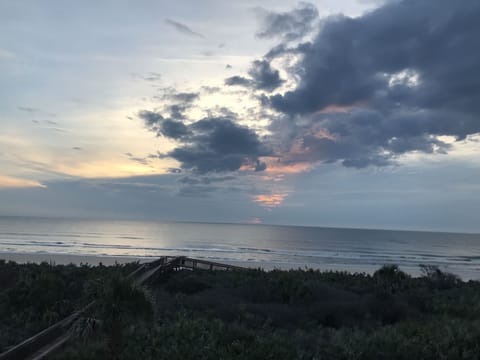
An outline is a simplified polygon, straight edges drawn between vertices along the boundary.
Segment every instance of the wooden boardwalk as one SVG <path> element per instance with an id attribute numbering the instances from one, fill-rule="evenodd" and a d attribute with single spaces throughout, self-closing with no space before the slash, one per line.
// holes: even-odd
<path id="1" fill-rule="evenodd" d="M 80 317 L 80 316 L 95 304 L 95 300 L 81 309 L 17 345 L 0 354 L 0 360 L 39 360 L 44 359 L 56 351 L 72 338 L 71 328 Z M 156 275 L 184 269 L 188 269 L 193 270 L 197 269 L 215 271 L 224 271 L 240 269 L 246 269 L 241 267 L 185 257 L 167 257 L 167 256 L 148 263 L 140 264 L 138 268 L 128 275 L 136 284 L 141 285 L 145 284 Z"/>

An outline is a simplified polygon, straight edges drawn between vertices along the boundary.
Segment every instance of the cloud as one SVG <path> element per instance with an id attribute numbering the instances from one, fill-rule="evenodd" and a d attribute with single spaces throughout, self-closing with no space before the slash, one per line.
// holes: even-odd
<path id="1" fill-rule="evenodd" d="M 255 132 L 246 127 L 238 125 L 228 118 L 205 118 L 194 123 L 188 126 L 188 130 L 192 132 L 184 138 L 185 144 L 164 155 L 175 159 L 181 163 L 183 168 L 193 170 L 199 173 L 230 171 L 238 170 L 243 165 L 255 163 L 259 156 L 268 154 Z"/>
<path id="2" fill-rule="evenodd" d="M 200 98 L 200 92 L 177 92 L 175 89 L 166 87 L 168 88 L 160 89 L 164 92 L 162 95 L 158 95 L 154 96 L 154 99 L 164 102 L 164 111 L 169 112 L 171 118 L 177 120 L 185 118 L 185 112 L 192 107 L 195 101 Z"/>
<path id="3" fill-rule="evenodd" d="M 142 119 L 149 130 L 157 134 L 177 141 L 178 146 L 169 152 L 161 154 L 160 158 L 172 158 L 180 162 L 182 169 L 192 171 L 199 174 L 214 172 L 234 171 L 239 169 L 243 166 L 262 167 L 258 170 L 265 168 L 257 162 L 259 157 L 269 155 L 269 150 L 261 141 L 256 133 L 247 127 L 237 124 L 233 112 L 224 116 L 208 117 L 186 124 L 184 122 L 164 117 L 157 112 L 145 110 L 139 112 L 138 116 Z"/>
<path id="4" fill-rule="evenodd" d="M 235 186 L 227 183 L 237 180 L 237 176 L 230 175 L 224 176 L 207 175 L 193 176 L 183 176 L 179 180 L 180 187 L 178 190 L 177 195 L 183 197 L 209 197 L 213 195 L 213 193 L 238 192 L 244 191 L 238 183 Z"/>
<path id="5" fill-rule="evenodd" d="M 263 90 L 271 92 L 283 84 L 284 80 L 280 76 L 279 71 L 271 67 L 270 63 L 265 60 L 254 60 L 249 70 L 250 79 L 242 76 L 233 76 L 225 79 L 225 85 L 230 86 L 241 86 L 249 88 L 253 88 L 259 90 Z"/>
<path id="6" fill-rule="evenodd" d="M 151 156 L 143 157 L 134 156 L 132 153 L 128 152 L 124 154 L 130 159 L 130 160 L 142 165 L 146 166 L 150 166 L 152 157 Z"/>
<path id="7" fill-rule="evenodd" d="M 267 165 L 266 162 L 261 161 L 256 159 L 254 169 L 255 172 L 264 171 L 267 169 Z"/>
<path id="8" fill-rule="evenodd" d="M 189 131 L 186 125 L 179 121 L 168 118 L 164 118 L 161 114 L 153 111 L 143 110 L 138 114 L 141 119 L 144 120 L 145 124 L 149 130 L 155 132 L 159 136 L 163 135 L 163 136 L 174 139 L 179 139 L 187 135 Z"/>
<path id="9" fill-rule="evenodd" d="M 25 106 L 21 106 L 17 107 L 18 110 L 30 113 L 37 112 L 39 111 L 39 109 Z"/>
<path id="10" fill-rule="evenodd" d="M 184 103 L 191 103 L 199 98 L 199 93 L 195 92 L 180 92 L 168 96 L 168 98 L 172 99 L 172 100 Z"/>
<path id="11" fill-rule="evenodd" d="M 177 168 L 168 168 L 167 171 L 169 174 L 179 174 L 183 171 L 181 169 Z"/>
<path id="12" fill-rule="evenodd" d="M 262 194 L 254 196 L 253 200 L 263 206 L 271 208 L 280 206 L 284 201 L 287 195 L 278 193 L 275 193 L 271 194 Z"/>
<path id="13" fill-rule="evenodd" d="M 148 74 L 142 77 L 143 79 L 144 80 L 150 82 L 156 82 L 161 80 L 161 74 L 156 72 L 149 72 Z"/>
<path id="14" fill-rule="evenodd" d="M 370 165 L 381 166 L 393 163 L 398 156 L 410 152 L 447 153 L 451 145 L 440 140 L 439 136 L 447 135 L 463 141 L 468 135 L 480 132 L 480 49 L 477 44 L 480 33 L 480 2 L 473 0 L 455 2 L 444 0 L 390 1 L 376 10 L 358 17 L 334 16 L 323 19 L 317 35 L 312 41 L 291 49 L 283 45 L 273 49 L 277 58 L 293 51 L 301 55 L 300 59 L 290 70 L 297 80 L 295 88 L 283 94 L 278 93 L 263 100 L 283 116 L 282 125 L 272 123 L 272 131 L 289 132 L 289 149 L 284 152 L 282 160 L 292 163 L 310 161 L 334 162 L 341 161 L 345 166 L 362 167 Z M 303 27 L 298 24 L 300 33 Z"/>
<path id="15" fill-rule="evenodd" d="M 246 78 L 241 76 L 233 76 L 226 79 L 225 80 L 225 85 L 230 86 L 243 86 L 248 87 L 252 85 L 252 80 Z"/>
<path id="16" fill-rule="evenodd" d="M 13 177 L 0 175 L 0 189 L 9 188 L 18 188 L 37 187 L 44 188 L 47 187 L 43 184 L 37 181 L 29 180 Z"/>
<path id="17" fill-rule="evenodd" d="M 279 87 L 285 81 L 280 78 L 279 71 L 271 67 L 270 63 L 265 60 L 258 60 L 254 61 L 250 70 L 249 69 L 249 74 L 253 79 L 256 89 L 271 91 Z"/>
<path id="18" fill-rule="evenodd" d="M 204 93 L 209 94 L 214 94 L 220 92 L 221 88 L 217 86 L 202 86 L 201 89 Z"/>
<path id="19" fill-rule="evenodd" d="M 15 58 L 15 54 L 5 49 L 0 48 L 0 60 L 3 59 L 7 60 L 8 59 L 13 59 Z"/>
<path id="20" fill-rule="evenodd" d="M 318 17 L 318 11 L 316 7 L 309 3 L 301 2 L 296 9 L 292 11 L 279 13 L 275 12 L 270 12 L 263 9 L 259 9 L 259 14 L 261 18 L 261 30 L 257 32 L 256 36 L 260 38 L 281 38 L 286 41 L 296 40 L 302 37 L 308 33 L 313 29 L 313 23 Z"/>
<path id="21" fill-rule="evenodd" d="M 181 23 L 170 19 L 166 19 L 165 21 L 166 23 L 174 28 L 181 33 L 188 36 L 197 37 L 204 39 L 205 39 L 205 36 L 199 33 L 194 31 L 184 24 Z"/>
<path id="22" fill-rule="evenodd" d="M 223 182 L 227 181 L 234 180 L 237 178 L 234 176 L 228 175 L 230 176 L 206 176 L 198 177 L 186 176 L 179 179 L 179 182 L 182 184 L 194 185 L 201 184 L 208 185 L 214 183 Z"/>
<path id="23" fill-rule="evenodd" d="M 223 189 L 221 187 L 209 186 L 195 185 L 191 185 L 189 186 L 185 186 L 180 188 L 177 194 L 177 195 L 181 197 L 198 198 L 205 198 L 211 196 L 211 194 Z"/>
<path id="24" fill-rule="evenodd" d="M 204 195 L 227 187 L 216 173 L 240 171 L 232 175 L 258 176 L 255 171 L 270 174 L 264 178 L 283 179 L 283 175 L 305 173 L 313 170 L 317 164 L 342 164 L 346 167 L 386 166 L 396 163 L 402 155 L 411 153 L 446 154 L 453 148 L 441 135 L 450 135 L 460 141 L 479 131 L 480 89 L 479 72 L 480 54 L 474 42 L 480 32 L 480 27 L 475 20 L 480 13 L 480 6 L 469 0 L 458 5 L 444 0 L 437 2 L 430 0 L 386 2 L 376 10 L 358 17 L 332 16 L 319 21 L 317 31 L 310 41 L 291 43 L 309 33 L 317 17 L 309 4 L 300 7 L 309 11 L 308 26 L 290 20 L 300 17 L 298 8 L 293 10 L 291 17 L 282 17 L 285 29 L 272 19 L 270 30 L 264 29 L 264 36 L 279 38 L 280 42 L 261 59 L 253 61 L 247 73 L 225 78 L 226 86 L 242 86 L 259 92 L 256 107 L 245 110 L 242 120 L 268 119 L 269 136 L 258 136 L 265 130 L 264 123 L 251 128 L 238 123 L 240 116 L 227 110 L 203 109 L 204 117 L 190 118 L 193 111 L 187 111 L 199 98 L 200 92 L 177 92 L 172 88 L 159 99 L 167 103 L 154 111 L 142 110 L 138 114 L 150 131 L 173 141 L 173 150 L 160 153 L 158 157 L 175 159 L 180 165 L 175 171 L 185 174 L 179 181 L 184 196 Z M 264 191 L 249 191 L 255 202 L 271 207 L 281 205 L 286 195 L 277 189 L 268 188 Z M 282 85 L 289 86 L 289 91 L 281 92 Z M 281 78 L 278 66 L 284 66 Z"/>

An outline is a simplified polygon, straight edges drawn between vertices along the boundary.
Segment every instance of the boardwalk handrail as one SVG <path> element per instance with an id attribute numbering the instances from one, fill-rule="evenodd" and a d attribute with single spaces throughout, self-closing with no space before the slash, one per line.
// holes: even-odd
<path id="1" fill-rule="evenodd" d="M 180 257 L 180 266 L 193 269 L 201 268 L 197 265 L 200 264 L 207 265 L 207 268 L 203 267 L 200 269 L 211 270 L 243 270 L 247 268 L 239 266 L 233 265 L 220 263 L 202 259 L 198 259 L 186 257 Z M 187 263 L 191 261 L 191 265 Z"/>
<path id="2" fill-rule="evenodd" d="M 81 315 L 95 304 L 94 300 L 84 307 L 38 333 L 0 354 L 0 360 L 8 360 L 33 359 L 38 360 L 42 359 L 53 352 L 70 339 L 71 335 L 69 329 Z M 210 270 L 223 270 L 246 269 L 241 267 L 182 256 L 175 257 L 171 256 L 164 256 L 154 261 L 142 264 L 127 276 L 127 278 L 134 278 L 134 282 L 139 285 L 146 283 L 153 275 L 159 272 L 171 271 L 183 268 L 196 269 L 200 269 L 199 264 L 206 265 L 203 269 Z"/>
<path id="3" fill-rule="evenodd" d="M 26 359 L 28 356 L 37 352 L 45 345 L 64 335 L 70 327 L 81 315 L 84 312 L 92 306 L 94 302 L 93 301 L 80 310 L 76 311 L 70 315 L 45 329 L 4 352 L 0 354 L 0 360 L 11 360 Z"/>

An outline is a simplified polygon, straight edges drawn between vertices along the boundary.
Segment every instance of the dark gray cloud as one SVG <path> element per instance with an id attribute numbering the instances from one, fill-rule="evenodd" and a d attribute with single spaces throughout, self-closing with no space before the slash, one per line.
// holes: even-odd
<path id="1" fill-rule="evenodd" d="M 159 90 L 163 92 L 163 94 L 154 96 L 154 99 L 160 101 L 164 103 L 164 111 L 168 112 L 170 117 L 177 120 L 185 118 L 185 112 L 190 108 L 191 108 L 195 101 L 200 98 L 200 92 L 178 92 L 173 88 L 168 87 Z"/>
<path id="2" fill-rule="evenodd" d="M 311 42 L 303 42 L 305 43 L 296 44 L 295 46 L 291 46 L 287 43 L 282 43 L 277 45 L 272 48 L 264 55 L 264 59 L 270 61 L 278 57 L 281 57 L 287 55 L 298 55 L 302 56 L 303 54 L 311 49 Z M 299 70 L 298 67 L 293 67 L 292 72 Z"/>
<path id="3" fill-rule="evenodd" d="M 168 173 L 173 174 L 179 174 L 183 171 L 181 169 L 177 168 L 169 168 L 167 169 Z M 157 156 L 158 158 L 158 155 Z"/>
<path id="4" fill-rule="evenodd" d="M 181 93 L 176 93 L 169 96 L 168 97 L 172 100 L 184 103 L 191 103 L 199 98 L 199 93 L 195 92 L 179 92 Z"/>
<path id="5" fill-rule="evenodd" d="M 189 134 L 189 130 L 186 125 L 185 126 L 182 122 L 169 119 L 164 119 L 162 122 L 162 126 L 161 131 L 164 136 L 174 139 L 178 139 L 183 137 Z"/>
<path id="6" fill-rule="evenodd" d="M 174 87 L 170 87 L 161 87 L 157 89 L 159 94 L 154 96 L 153 98 L 160 101 L 174 102 L 187 103 L 192 103 L 196 100 L 198 100 L 200 96 L 200 92 L 178 92 Z"/>
<path id="7" fill-rule="evenodd" d="M 260 160 L 256 160 L 254 169 L 256 172 L 261 171 L 262 171 L 266 170 L 267 166 L 265 162 L 261 162 Z"/>
<path id="8" fill-rule="evenodd" d="M 162 122 L 165 118 L 160 114 L 153 111 L 143 110 L 138 113 L 138 116 L 143 120 L 144 120 L 146 127 L 152 131 L 157 129 L 158 128 L 158 124 Z"/>
<path id="9" fill-rule="evenodd" d="M 194 198 L 206 198 L 211 196 L 211 194 L 223 189 L 221 187 L 211 186 L 197 185 L 193 185 L 189 184 L 189 186 L 185 186 L 180 188 L 178 191 L 177 195 L 181 197 Z"/>
<path id="10" fill-rule="evenodd" d="M 318 12 L 316 7 L 309 3 L 301 2 L 297 8 L 290 12 L 277 13 L 273 12 L 263 11 L 261 30 L 256 33 L 257 37 L 262 38 L 281 38 L 287 41 L 295 40 L 302 37 L 311 31 L 313 27 L 313 23 L 318 17 Z"/>
<path id="11" fill-rule="evenodd" d="M 147 128 L 151 131 L 155 132 L 159 136 L 163 135 L 163 136 L 174 139 L 179 139 L 187 135 L 189 131 L 186 125 L 179 121 L 169 118 L 165 118 L 160 114 L 153 111 L 143 110 L 137 115 L 144 121 Z"/>
<path id="12" fill-rule="evenodd" d="M 283 161 L 292 163 L 321 161 L 327 163 L 335 162 L 340 160 L 345 166 L 361 168 L 369 165 L 380 166 L 389 165 L 398 155 L 415 151 L 426 153 L 445 153 L 450 149 L 450 145 L 443 142 L 428 133 L 419 122 L 418 117 L 401 113 L 386 117 L 382 114 L 370 109 L 357 109 L 350 112 L 340 113 L 320 114 L 313 117 L 301 126 L 297 125 L 290 140 L 295 145 L 295 151 L 285 150 Z M 424 118 L 428 124 L 430 114 L 425 114 Z"/>
<path id="13" fill-rule="evenodd" d="M 165 118 L 157 112 L 143 110 L 138 114 L 149 130 L 177 141 L 180 145 L 168 153 L 158 155 L 163 158 L 173 158 L 180 162 L 182 169 L 190 170 L 199 174 L 213 172 L 234 171 L 245 165 L 256 167 L 258 157 L 266 155 L 270 153 L 266 146 L 261 142 L 257 134 L 252 130 L 244 126 L 237 124 L 233 113 L 220 117 L 207 117 L 197 121 L 186 124 L 180 121 Z M 260 165 L 259 170 L 263 170 Z"/>
<path id="14" fill-rule="evenodd" d="M 170 118 L 178 120 L 185 118 L 185 112 L 190 108 L 191 108 L 194 102 L 200 98 L 200 94 L 196 92 L 182 92 L 178 93 L 172 94 L 165 98 L 175 103 L 166 106 L 166 110 L 170 113 Z M 173 126 L 175 125 L 171 124 Z"/>
<path id="15" fill-rule="evenodd" d="M 135 156 L 131 153 L 129 152 L 125 153 L 125 154 L 130 160 L 146 166 L 151 166 L 151 159 L 153 159 L 149 156 L 145 157 L 141 157 Z"/>
<path id="16" fill-rule="evenodd" d="M 205 36 L 199 33 L 194 31 L 184 24 L 180 23 L 171 19 L 165 19 L 165 22 L 183 34 L 194 37 L 197 37 L 205 39 Z"/>
<path id="17" fill-rule="evenodd" d="M 302 59 L 292 70 L 299 80 L 296 88 L 284 94 L 275 94 L 266 101 L 276 110 L 286 115 L 291 121 L 291 140 L 299 149 L 295 157 L 329 162 L 340 161 L 347 166 L 385 165 L 392 162 L 396 156 L 413 151 L 429 153 L 448 151 L 449 146 L 436 138 L 442 135 L 451 135 L 462 141 L 467 135 L 480 132 L 480 48 L 477 41 L 480 36 L 480 2 L 473 0 L 457 2 L 446 0 L 406 0 L 388 2 L 376 10 L 356 18 L 337 16 L 324 19 L 318 34 L 311 43 L 305 43 L 293 50 L 301 53 Z M 282 46 L 272 49 L 273 57 L 292 50 Z"/>
<path id="18" fill-rule="evenodd" d="M 242 186 L 228 186 L 224 184 L 220 184 L 214 185 L 211 183 L 205 184 L 201 182 L 194 182 L 190 183 L 184 183 L 178 190 L 176 195 L 181 197 L 200 198 L 212 198 L 217 194 L 221 196 L 230 195 L 234 193 L 239 193 L 244 194 L 247 190 Z"/>
<path id="19" fill-rule="evenodd" d="M 166 106 L 167 111 L 170 113 L 170 117 L 173 119 L 179 120 L 184 118 L 185 116 L 185 112 L 190 106 L 191 105 L 181 104 L 174 104 L 172 105 Z"/>
<path id="20" fill-rule="evenodd" d="M 317 34 L 312 41 L 293 45 L 287 41 L 300 38 L 308 32 L 318 15 L 312 5 L 304 4 L 289 13 L 269 14 L 260 36 L 281 38 L 281 43 L 270 50 L 263 59 L 254 61 L 245 76 L 236 75 L 225 79 L 225 85 L 272 92 L 283 84 L 279 71 L 272 67 L 271 62 L 284 56 L 297 55 L 298 62 L 285 69 L 298 82 L 293 90 L 268 96 L 264 94 L 257 97 L 262 107 L 275 109 L 279 115 L 270 118 L 270 129 L 274 136 L 268 139 L 275 151 L 265 151 L 265 141 L 257 136 L 253 130 L 236 125 L 235 114 L 222 115 L 210 114 L 203 120 L 186 122 L 185 112 L 198 97 L 198 93 L 169 93 L 162 98 L 174 103 L 165 107 L 163 113 L 143 111 L 139 114 L 149 129 L 157 134 L 176 140 L 180 145 L 169 153 L 161 156 L 174 158 L 180 162 L 183 169 L 201 173 L 236 170 L 247 164 L 257 171 L 265 170 L 267 165 L 258 158 L 267 154 L 275 157 L 284 165 L 306 162 L 341 163 L 348 167 L 382 166 L 394 163 L 400 155 L 412 152 L 433 153 L 447 153 L 452 146 L 438 139 L 442 135 L 450 135 L 462 140 L 471 134 L 480 132 L 480 50 L 476 44 L 480 31 L 480 26 L 476 20 L 480 15 L 480 4 L 472 0 L 456 3 L 446 0 L 388 1 L 379 8 L 360 17 L 333 16 L 321 20 Z M 214 133 L 232 131 L 223 138 L 232 139 L 236 136 L 245 144 L 254 139 L 249 151 L 245 148 L 226 151 L 219 150 L 213 141 Z"/>
<path id="21" fill-rule="evenodd" d="M 249 87 L 253 84 L 252 80 L 241 76 L 233 76 L 226 79 L 225 80 L 225 85 L 230 86 L 240 86 Z"/>
<path id="22" fill-rule="evenodd" d="M 249 74 L 252 78 L 257 89 L 270 91 L 274 90 L 280 86 L 285 81 L 280 78 L 279 71 L 272 68 L 269 62 L 265 60 L 257 60 L 254 61 L 250 70 L 249 69 Z"/>
<path id="23" fill-rule="evenodd" d="M 266 60 L 255 60 L 252 64 L 248 72 L 251 78 L 248 78 L 240 76 L 233 76 L 225 79 L 225 85 L 232 86 L 241 86 L 249 88 L 253 88 L 259 90 L 272 91 L 281 86 L 284 81 L 280 76 L 279 71 L 271 67 L 270 63 Z"/>
<path id="24" fill-rule="evenodd" d="M 183 168 L 192 170 L 201 173 L 229 171 L 239 170 L 242 165 L 249 165 L 255 162 L 259 156 L 267 155 L 269 153 L 261 143 L 256 133 L 248 128 L 236 124 L 232 119 L 226 118 L 205 118 L 187 126 L 190 133 L 182 139 L 185 144 L 164 155 L 173 158 L 180 162 Z"/>
<path id="25" fill-rule="evenodd" d="M 233 180 L 237 179 L 235 178 L 237 177 L 229 175 L 231 176 L 204 176 L 198 177 L 186 176 L 179 179 L 180 184 L 196 185 L 200 184 L 207 185 L 215 183 L 224 182 Z"/>
<path id="26" fill-rule="evenodd" d="M 160 80 L 161 80 L 161 74 L 156 72 L 149 72 L 147 75 L 143 76 L 143 80 L 151 82 L 156 82 Z"/>

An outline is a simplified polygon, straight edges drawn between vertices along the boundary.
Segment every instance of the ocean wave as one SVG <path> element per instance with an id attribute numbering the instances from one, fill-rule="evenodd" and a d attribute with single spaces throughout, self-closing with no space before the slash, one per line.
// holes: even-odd
<path id="1" fill-rule="evenodd" d="M 422 263 L 471 272 L 480 267 L 480 237 L 476 235 L 428 234 L 412 232 L 369 231 L 311 228 L 300 228 L 242 225 L 240 232 L 238 226 L 205 224 L 163 224 L 143 222 L 114 223 L 104 222 L 75 221 L 58 223 L 50 220 L 39 221 L 29 224 L 3 222 L 0 233 L 0 252 L 40 253 L 126 257 L 134 257 L 148 259 L 166 255 L 181 255 L 223 262 L 241 262 L 257 264 L 272 264 L 284 267 L 303 267 L 349 269 L 377 268 L 384 264 L 396 264 L 403 268 L 413 268 Z"/>
<path id="2" fill-rule="evenodd" d="M 214 246 L 210 245 L 196 246 L 162 247 L 81 242 L 42 241 L 32 240 L 20 242 L 1 241 L 0 245 L 6 245 L 9 251 L 23 251 L 29 248 L 39 251 L 43 248 L 49 248 L 51 252 L 56 248 L 60 251 L 67 248 L 74 254 L 87 255 L 118 256 L 139 256 L 144 257 L 149 256 L 153 257 L 173 254 L 195 256 L 206 258 L 215 258 L 222 260 L 259 261 L 288 263 L 323 264 L 364 264 L 371 265 L 394 264 L 404 265 L 419 264 L 445 265 L 452 264 L 469 266 L 476 265 L 480 260 L 480 256 L 450 256 L 435 254 L 420 253 L 413 255 L 406 255 L 401 252 L 380 252 L 376 251 L 364 252 L 347 251 L 301 250 L 272 249 L 238 246 Z"/>

